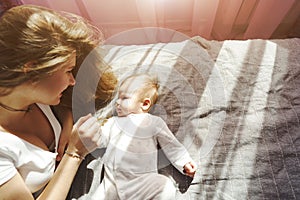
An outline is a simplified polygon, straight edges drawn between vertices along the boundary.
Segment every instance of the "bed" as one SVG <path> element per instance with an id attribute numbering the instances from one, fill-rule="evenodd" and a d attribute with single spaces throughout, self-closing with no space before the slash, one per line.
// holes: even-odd
<path id="1" fill-rule="evenodd" d="M 177 138 L 188 150 L 199 166 L 196 176 L 192 179 L 182 175 L 174 169 L 160 151 L 159 172 L 173 179 L 178 187 L 177 199 L 182 200 L 195 199 L 300 199 L 300 71 L 300 38 L 269 40 L 254 39 L 248 40 L 236 40 L 214 41 L 197 36 L 190 38 L 180 39 L 176 38 L 169 42 L 144 43 L 127 45 L 120 42 L 108 42 L 97 49 L 103 56 L 120 80 L 131 73 L 144 72 L 153 73 L 157 75 L 161 83 L 159 100 L 151 112 L 162 117 Z M 69 199 L 88 199 L 101 180 L 101 156 L 104 150 L 99 149 L 88 156 L 83 162 L 75 179 L 69 194 Z M 112 114 L 111 104 L 95 113 L 99 117 Z"/>

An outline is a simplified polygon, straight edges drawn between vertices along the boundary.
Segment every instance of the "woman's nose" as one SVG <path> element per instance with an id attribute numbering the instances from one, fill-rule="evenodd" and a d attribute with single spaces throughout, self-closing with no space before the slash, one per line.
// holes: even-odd
<path id="1" fill-rule="evenodd" d="M 74 77 L 72 73 L 70 76 L 69 85 L 74 86 L 76 82 Z"/>

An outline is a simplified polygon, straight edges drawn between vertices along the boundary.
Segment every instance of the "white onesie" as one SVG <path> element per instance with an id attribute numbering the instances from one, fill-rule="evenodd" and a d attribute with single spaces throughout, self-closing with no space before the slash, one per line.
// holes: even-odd
<path id="1" fill-rule="evenodd" d="M 102 147 L 107 147 L 106 151 L 103 157 L 104 167 L 105 171 L 103 180 L 97 191 L 92 199 L 115 199 L 119 198 L 128 200 L 133 199 L 174 199 L 175 192 L 175 188 L 167 177 L 158 174 L 157 164 L 158 162 L 158 143 L 167 157 L 176 168 L 182 173 L 184 165 L 193 160 L 183 145 L 176 139 L 163 120 L 159 117 L 146 113 L 142 114 L 131 114 L 126 117 L 111 117 L 102 128 Z"/>

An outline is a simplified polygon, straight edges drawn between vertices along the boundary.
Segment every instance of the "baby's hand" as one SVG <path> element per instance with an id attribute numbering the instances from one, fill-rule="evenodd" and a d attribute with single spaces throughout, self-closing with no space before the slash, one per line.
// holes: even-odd
<path id="1" fill-rule="evenodd" d="M 197 169 L 197 167 L 196 163 L 193 161 L 190 162 L 184 165 L 184 170 L 185 174 L 193 178 Z"/>
<path id="2" fill-rule="evenodd" d="M 96 149 L 100 144 L 100 139 L 101 131 L 99 123 L 98 123 L 96 118 L 90 114 L 80 118 L 74 125 L 72 130 L 72 134 L 70 138 L 68 147 L 67 151 L 73 153 L 73 152 L 80 155 L 80 156 L 84 157 L 89 153 Z"/>

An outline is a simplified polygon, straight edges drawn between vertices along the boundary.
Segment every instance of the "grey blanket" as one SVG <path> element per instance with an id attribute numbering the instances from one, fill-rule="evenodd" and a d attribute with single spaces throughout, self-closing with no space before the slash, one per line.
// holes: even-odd
<path id="1" fill-rule="evenodd" d="M 179 141 L 183 143 L 197 163 L 199 168 L 193 180 L 179 173 L 168 161 L 161 151 L 159 166 L 160 172 L 173 179 L 178 188 L 177 199 L 300 199 L 300 123 L 299 119 L 300 111 L 300 64 L 299 55 L 300 39 L 228 41 L 208 41 L 198 36 L 181 42 L 126 46 L 106 45 L 98 49 L 112 67 L 120 80 L 130 73 L 145 72 L 156 74 L 161 82 L 160 95 L 159 100 L 151 112 L 162 117 Z M 88 199 L 100 182 L 101 178 L 102 165 L 101 156 L 105 150 L 99 149 L 89 155 L 80 168 L 70 191 L 68 199 Z M 112 114 L 112 104 L 97 112 L 98 117 L 104 117 Z"/>

